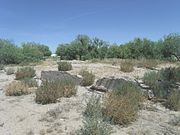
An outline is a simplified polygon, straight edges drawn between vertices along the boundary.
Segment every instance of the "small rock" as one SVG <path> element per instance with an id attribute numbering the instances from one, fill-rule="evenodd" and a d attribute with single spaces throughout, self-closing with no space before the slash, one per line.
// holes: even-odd
<path id="1" fill-rule="evenodd" d="M 3 127 L 4 125 L 4 123 L 0 123 L 0 127 Z"/>

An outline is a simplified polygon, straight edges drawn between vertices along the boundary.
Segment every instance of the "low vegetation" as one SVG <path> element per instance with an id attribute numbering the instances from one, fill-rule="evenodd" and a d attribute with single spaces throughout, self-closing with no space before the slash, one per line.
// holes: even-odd
<path id="1" fill-rule="evenodd" d="M 37 103 L 44 104 L 54 103 L 58 101 L 56 100 L 62 97 L 70 97 L 74 95 L 76 95 L 77 89 L 74 83 L 70 81 L 55 81 L 49 82 L 51 81 L 47 81 L 42 83 L 44 84 L 36 90 L 36 96 L 35 100 Z"/>
<path id="2" fill-rule="evenodd" d="M 35 70 L 31 67 L 22 67 L 24 68 L 19 68 L 15 74 L 16 78 L 14 79 L 19 80 L 26 78 L 31 78 L 35 76 Z"/>
<path id="3" fill-rule="evenodd" d="M 72 70 L 72 64 L 69 62 L 58 62 L 58 71 L 67 71 Z"/>
<path id="4" fill-rule="evenodd" d="M 132 72 L 134 70 L 134 66 L 133 62 L 129 60 L 124 60 L 126 61 L 121 62 L 120 69 L 121 71 L 126 72 Z"/>
<path id="5" fill-rule="evenodd" d="M 160 62 L 160 61 L 153 59 L 141 59 L 136 62 L 137 67 L 143 67 L 149 69 L 154 69 L 156 66 L 157 68 L 157 66 Z"/>
<path id="6" fill-rule="evenodd" d="M 44 57 L 50 56 L 51 55 L 51 51 L 50 51 L 48 46 L 33 42 L 22 43 L 21 47 L 19 47 L 9 40 L 0 39 L 0 64 L 16 64 L 25 63 L 27 64 L 33 62 L 37 62 L 44 59 Z"/>
<path id="7" fill-rule="evenodd" d="M 174 110 L 179 110 L 180 102 L 180 95 L 178 90 L 178 86 L 176 86 L 176 82 L 179 82 L 180 80 L 180 67 L 168 67 L 170 68 L 166 68 L 159 70 L 161 71 L 155 72 L 150 72 L 145 74 L 143 78 L 144 83 L 148 85 L 152 89 L 154 94 L 156 98 L 161 99 L 165 99 L 165 104 L 167 108 Z"/>
<path id="8" fill-rule="evenodd" d="M 9 75 L 16 73 L 15 72 L 14 68 L 7 68 L 6 70 L 6 74 Z"/>
<path id="9" fill-rule="evenodd" d="M 103 112 L 107 120 L 114 124 L 125 125 L 129 124 L 136 119 L 137 115 L 138 112 L 141 106 L 142 100 L 143 102 L 143 97 L 139 87 L 132 83 L 128 82 L 125 82 L 120 85 L 119 89 L 112 91 L 114 92 L 108 93 L 108 94 L 104 101 L 104 107 Z"/>
<path id="10" fill-rule="evenodd" d="M 177 90 L 172 92 L 171 93 L 167 99 L 167 102 L 165 104 L 166 107 L 172 110 L 179 111 L 180 111 L 180 91 Z"/>
<path id="11" fill-rule="evenodd" d="M 93 84 L 95 79 L 95 75 L 93 73 L 83 69 L 84 70 L 81 70 L 79 74 L 83 77 L 81 84 L 83 86 L 89 86 Z"/>
<path id="12" fill-rule="evenodd" d="M 0 70 L 3 70 L 4 69 L 4 65 L 2 64 L 0 64 Z"/>
<path id="13" fill-rule="evenodd" d="M 161 60 L 178 61 L 180 60 L 180 56 L 179 52 L 180 48 L 180 35 L 176 33 L 172 33 L 166 36 L 165 36 L 160 40 L 156 41 L 152 41 L 146 38 L 136 38 L 133 40 L 123 44 L 119 45 L 115 44 L 111 44 L 103 40 L 96 38 L 92 39 L 86 35 L 79 35 L 71 42 L 67 44 L 60 44 L 58 48 L 56 50 L 56 54 L 61 57 L 61 59 L 71 60 L 76 59 L 84 60 L 95 59 L 99 59 L 101 60 L 107 58 L 111 58 L 132 59 L 157 59 Z M 141 63 L 140 62 L 140 66 L 151 68 L 156 66 L 156 62 L 154 61 L 148 60 L 147 62 L 145 61 Z"/>
<path id="14" fill-rule="evenodd" d="M 83 123 L 83 128 L 82 126 L 80 130 L 78 130 L 77 135 L 110 135 L 112 133 L 112 129 L 110 125 L 103 120 L 102 107 L 100 101 L 100 97 L 94 96 L 94 95 L 92 96 L 91 97 L 87 103 L 85 111 L 83 114 L 84 118 Z"/>
<path id="15" fill-rule="evenodd" d="M 28 85 L 27 85 L 20 81 L 14 81 L 10 83 L 7 87 L 5 92 L 6 96 L 17 96 L 26 95 L 32 92 L 27 88 L 29 88 Z"/>
<path id="16" fill-rule="evenodd" d="M 36 80 L 32 78 L 25 78 L 21 80 L 21 81 L 29 87 L 37 87 L 38 85 Z"/>

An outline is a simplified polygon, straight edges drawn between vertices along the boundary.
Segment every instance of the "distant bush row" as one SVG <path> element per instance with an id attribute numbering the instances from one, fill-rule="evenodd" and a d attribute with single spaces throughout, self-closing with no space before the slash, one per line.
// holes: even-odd
<path id="1" fill-rule="evenodd" d="M 18 64 L 22 63 L 37 62 L 47 56 L 49 56 L 51 55 L 51 51 L 50 51 L 48 46 L 32 42 L 23 43 L 21 48 L 15 45 L 15 44 L 8 40 L 6 40 L 0 39 L 0 64 Z"/>
<path id="2" fill-rule="evenodd" d="M 115 58 L 130 59 L 138 59 L 142 58 L 151 59 L 180 60 L 180 35 L 178 34 L 172 33 L 159 40 L 156 42 L 149 40 L 145 38 L 141 39 L 142 38 L 135 38 L 134 40 L 124 44 L 119 45 L 115 44 L 108 44 L 110 43 L 104 41 L 97 38 L 91 39 L 88 36 L 84 35 L 78 35 L 76 39 L 70 43 L 64 44 L 60 44 L 56 51 L 57 55 L 58 55 L 63 59 L 69 60 L 76 59 L 84 60 L 93 59 Z"/>

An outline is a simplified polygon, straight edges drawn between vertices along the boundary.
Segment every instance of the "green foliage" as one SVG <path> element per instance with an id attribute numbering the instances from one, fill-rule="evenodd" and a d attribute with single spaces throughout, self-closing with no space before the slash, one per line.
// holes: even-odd
<path id="1" fill-rule="evenodd" d="M 4 65 L 2 64 L 0 64 L 0 70 L 4 70 Z"/>
<path id="2" fill-rule="evenodd" d="M 62 97 L 71 97 L 71 96 L 76 94 L 77 90 L 75 84 L 73 82 L 69 81 L 57 81 L 49 82 L 47 81 L 42 83 L 44 84 L 39 88 L 38 88 L 36 92 L 36 96 L 35 100 L 37 103 L 44 104 L 54 103 L 58 101 L 56 100 Z"/>
<path id="3" fill-rule="evenodd" d="M 83 77 L 81 84 L 83 86 L 89 86 L 93 84 L 95 79 L 95 75 L 92 73 L 86 70 L 81 70 L 79 74 Z"/>
<path id="4" fill-rule="evenodd" d="M 40 52 L 42 52 L 43 56 L 51 56 L 52 53 L 51 52 L 49 49 L 49 47 L 45 45 L 37 44 L 37 46 Z"/>
<path id="5" fill-rule="evenodd" d="M 0 39 L 0 64 L 18 64 L 22 61 L 23 55 L 21 49 L 14 45 L 11 41 L 7 40 Z"/>
<path id="6" fill-rule="evenodd" d="M 137 115 L 138 112 L 141 106 L 141 103 L 143 99 L 143 97 L 139 87 L 134 84 L 130 82 L 125 82 L 121 84 L 120 83 L 120 87 L 112 92 L 108 94 L 108 95 L 105 99 L 104 103 L 104 107 L 103 111 L 104 115 L 108 121 L 109 120 L 111 123 L 116 124 L 125 125 L 129 124 L 136 119 Z"/>
<path id="7" fill-rule="evenodd" d="M 69 62 L 58 62 L 58 71 L 67 71 L 72 70 L 72 64 Z"/>
<path id="8" fill-rule="evenodd" d="M 180 91 L 178 90 L 176 90 L 172 92 L 168 98 L 166 104 L 165 102 L 166 107 L 172 110 L 179 111 L 180 111 Z"/>
<path id="9" fill-rule="evenodd" d="M 77 133 L 79 135 L 110 135 L 112 132 L 112 128 L 107 123 L 103 121 L 102 107 L 100 101 L 100 97 L 99 97 L 92 95 L 88 102 L 87 101 L 87 105 L 84 114 L 83 112 L 84 117 L 83 126 Z"/>
<path id="10" fill-rule="evenodd" d="M 29 43 L 23 43 L 22 46 L 22 51 L 24 56 L 23 60 L 27 62 L 37 62 L 42 59 L 43 59 L 43 53 L 41 52 L 36 44 L 32 42 L 27 42 Z"/>
<path id="11" fill-rule="evenodd" d="M 129 60 L 125 60 L 125 61 L 121 63 L 120 70 L 124 72 L 132 72 L 134 70 L 134 66 L 133 62 Z"/>
<path id="12" fill-rule="evenodd" d="M 9 75 L 16 73 L 15 72 L 14 68 L 7 68 L 6 70 L 6 74 Z"/>
<path id="13" fill-rule="evenodd" d="M 167 99 L 175 87 L 175 83 L 179 81 L 179 73 L 180 75 L 179 70 L 180 70 L 179 67 L 175 68 L 176 67 L 171 67 L 162 69 L 158 72 L 153 72 L 145 73 L 144 77 L 143 78 L 144 83 L 148 85 L 153 91 L 154 95 L 158 98 L 160 98 Z"/>
<path id="14" fill-rule="evenodd" d="M 35 70 L 31 67 L 22 67 L 24 68 L 19 68 L 15 74 L 16 78 L 16 80 L 24 79 L 25 78 L 31 78 L 35 76 Z"/>
<path id="15" fill-rule="evenodd" d="M 173 33 L 169 34 L 170 35 L 164 37 L 164 41 L 162 51 L 162 53 L 165 58 L 170 58 L 168 57 L 175 56 L 176 58 L 176 59 L 180 60 L 180 35 L 175 33 Z"/>

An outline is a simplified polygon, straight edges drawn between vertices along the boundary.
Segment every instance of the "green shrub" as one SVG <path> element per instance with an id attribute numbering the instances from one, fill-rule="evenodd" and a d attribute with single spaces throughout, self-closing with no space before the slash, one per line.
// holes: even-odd
<path id="1" fill-rule="evenodd" d="M 124 72 L 132 72 L 134 70 L 134 66 L 132 62 L 127 60 L 125 60 L 125 61 L 121 63 L 120 70 Z"/>
<path id="2" fill-rule="evenodd" d="M 6 70 L 6 74 L 9 75 L 16 73 L 15 72 L 14 68 L 9 68 L 7 69 Z"/>
<path id="3" fill-rule="evenodd" d="M 180 91 L 178 90 L 176 90 L 172 92 L 168 98 L 166 104 L 165 102 L 166 107 L 172 110 L 179 111 L 180 111 Z"/>
<path id="4" fill-rule="evenodd" d="M 90 72 L 86 70 L 81 70 L 79 74 L 83 77 L 81 84 L 83 86 L 89 86 L 93 84 L 95 79 L 95 75 Z"/>
<path id="5" fill-rule="evenodd" d="M 111 127 L 106 123 L 101 120 L 96 119 L 92 118 L 84 118 L 83 124 L 84 124 L 82 128 L 77 132 L 77 135 L 109 135 L 113 132 Z"/>
<path id="6" fill-rule="evenodd" d="M 35 79 L 31 78 L 25 78 L 21 80 L 24 84 L 28 85 L 28 87 L 37 87 L 38 85 Z"/>
<path id="7" fill-rule="evenodd" d="M 161 78 L 160 79 L 160 74 L 158 72 L 152 71 L 153 72 L 148 72 L 144 74 L 143 81 L 144 83 L 152 88 L 153 88 L 154 84 L 155 86 L 156 81 L 160 80 Z"/>
<path id="8" fill-rule="evenodd" d="M 32 92 L 28 90 L 28 86 L 22 82 L 20 81 L 14 81 L 8 85 L 6 89 L 5 94 L 7 96 L 17 96 L 26 95 Z"/>
<path id="9" fill-rule="evenodd" d="M 31 67 L 22 67 L 24 68 L 19 68 L 15 74 L 16 78 L 16 80 L 24 79 L 25 78 L 31 78 L 35 76 L 35 70 Z"/>
<path id="10" fill-rule="evenodd" d="M 180 67 L 175 68 L 177 67 L 169 67 L 167 68 L 161 69 L 160 74 L 162 79 L 168 81 L 173 82 L 171 83 L 176 82 L 180 81 Z"/>
<path id="11" fill-rule="evenodd" d="M 76 133 L 79 135 L 110 135 L 112 133 L 112 129 L 110 125 L 103 121 L 103 117 L 101 108 L 102 108 L 100 101 L 100 97 L 95 96 L 93 95 L 89 100 L 87 103 L 86 109 L 85 110 L 83 114 L 84 116 L 83 124 L 84 124 L 82 128 Z"/>
<path id="12" fill-rule="evenodd" d="M 102 118 L 102 105 L 100 101 L 100 97 L 93 95 L 92 95 L 86 104 L 86 108 L 84 112 L 83 113 L 84 118 L 85 117 L 89 117 L 92 118 L 93 117 Z"/>
<path id="13" fill-rule="evenodd" d="M 167 98 L 167 97 L 169 93 L 170 88 L 171 90 L 171 83 L 169 81 L 165 80 L 162 79 L 162 71 L 156 72 L 152 71 L 154 72 L 145 73 L 143 79 L 144 83 L 149 86 L 150 86 L 151 90 L 152 89 L 155 96 L 155 97 L 160 98 Z"/>
<path id="14" fill-rule="evenodd" d="M 54 103 L 56 102 L 58 98 L 63 97 L 71 97 L 71 96 L 76 94 L 77 90 L 75 84 L 73 82 L 69 81 L 59 81 L 49 82 L 47 81 L 42 83 L 44 84 L 39 88 L 38 88 L 36 92 L 36 96 L 35 100 L 37 103 L 46 104 L 50 103 Z"/>
<path id="15" fill-rule="evenodd" d="M 143 79 L 144 83 L 149 86 L 150 86 L 150 87 L 153 91 L 154 95 L 158 98 L 162 98 L 167 99 L 170 94 L 172 90 L 175 86 L 176 81 L 179 81 L 179 67 L 177 68 L 173 68 L 169 67 L 171 68 L 167 68 L 161 69 L 161 70 L 157 72 L 153 72 L 145 73 Z"/>
<path id="16" fill-rule="evenodd" d="M 72 66 L 71 63 L 67 62 L 58 62 L 58 70 L 61 71 L 67 71 L 72 70 Z"/>
<path id="17" fill-rule="evenodd" d="M 141 101 L 142 103 L 143 98 L 142 94 L 138 86 L 135 85 L 129 82 L 125 82 L 116 90 L 108 94 L 104 101 L 104 107 L 103 111 L 104 117 L 112 123 L 114 124 L 125 125 L 129 124 L 136 119 L 137 115 L 138 112 L 141 106 Z"/>
<path id="18" fill-rule="evenodd" d="M 2 64 L 0 64 L 0 70 L 4 70 L 4 65 Z"/>

